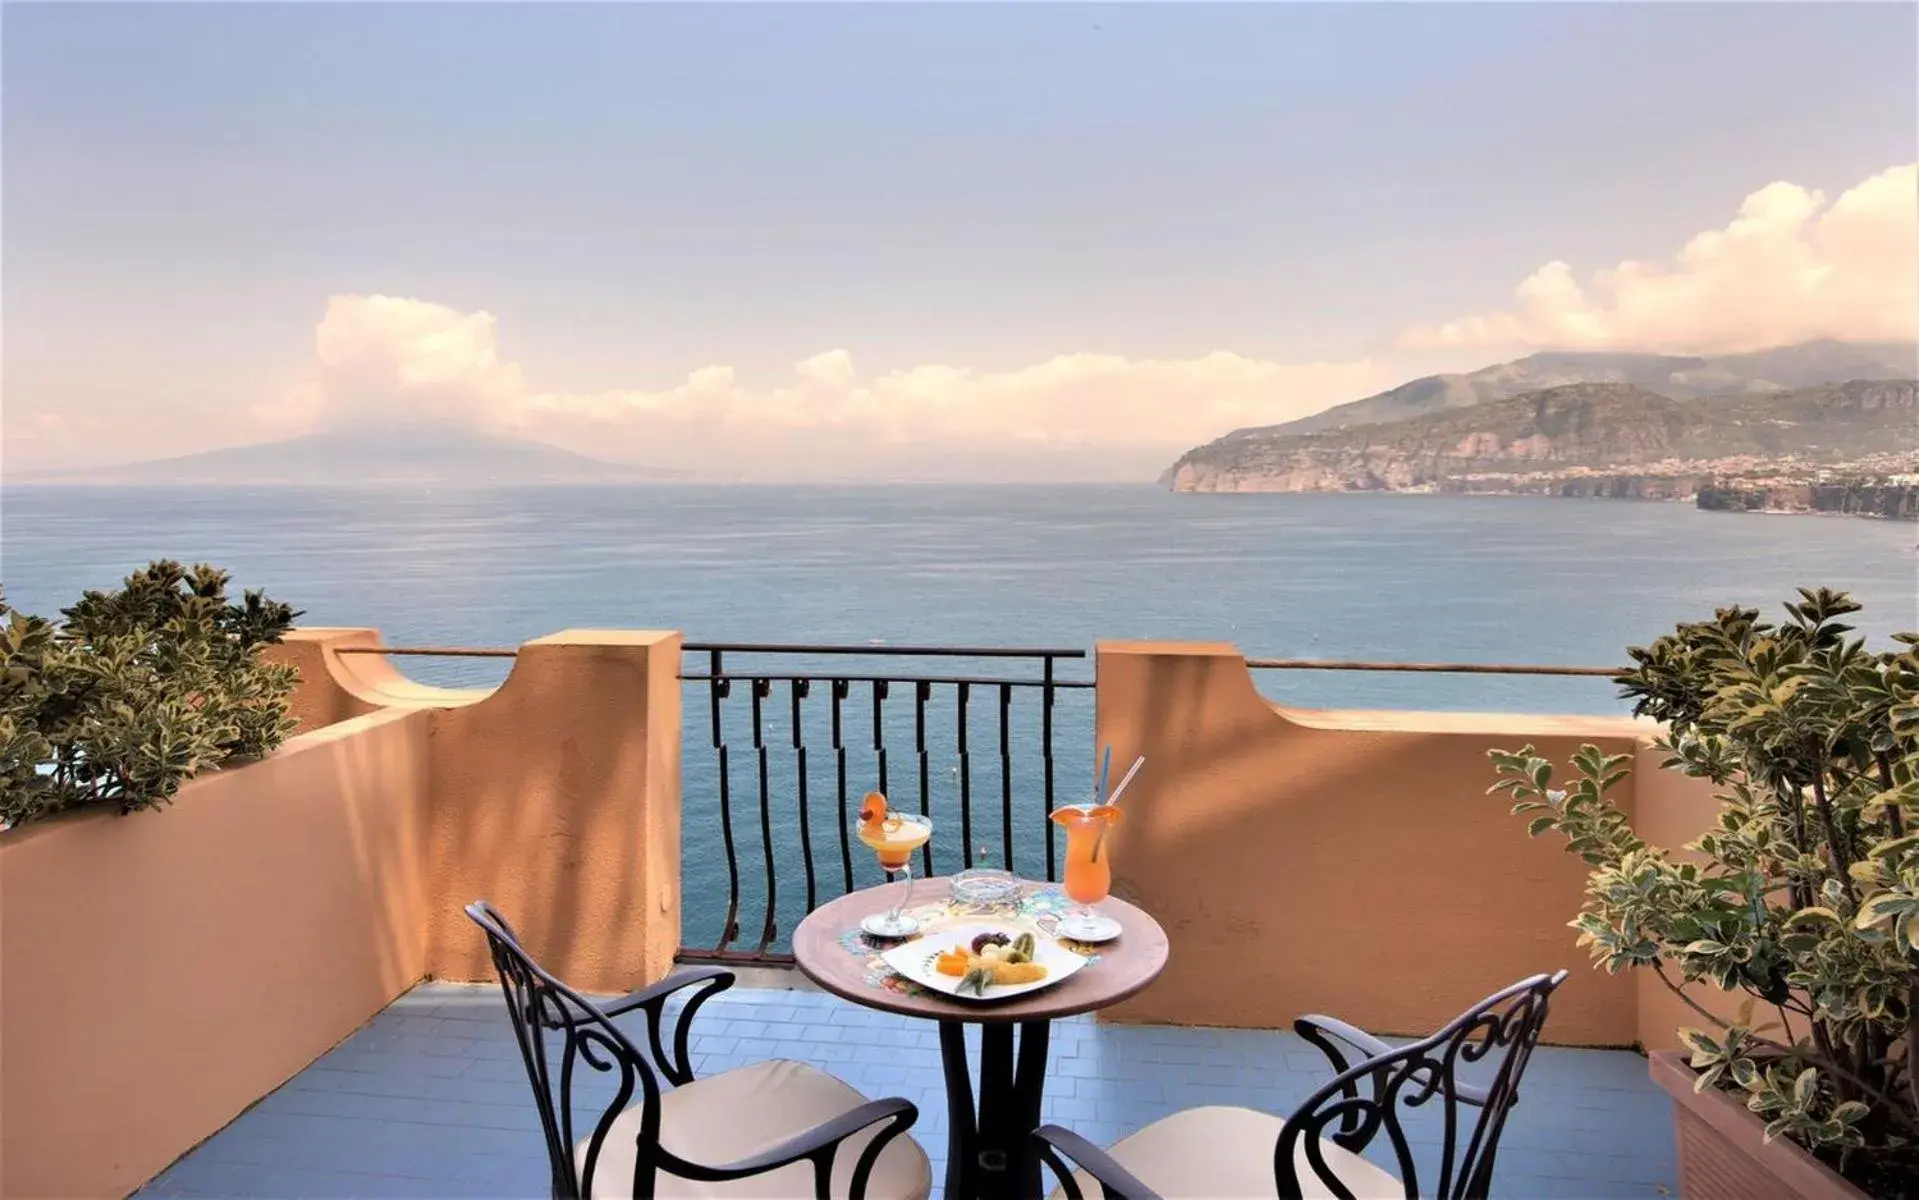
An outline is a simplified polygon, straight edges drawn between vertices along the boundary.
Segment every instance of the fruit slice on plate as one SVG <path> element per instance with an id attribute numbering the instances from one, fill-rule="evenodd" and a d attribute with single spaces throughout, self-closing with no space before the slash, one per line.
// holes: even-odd
<path id="1" fill-rule="evenodd" d="M 956 950 L 938 955 L 936 962 L 936 969 L 940 974 L 954 976 L 964 976 L 969 968 L 970 956 L 963 951 Z"/>
<path id="2" fill-rule="evenodd" d="M 967 1001 L 991 1001 L 1010 998 L 1056 984 L 1085 966 L 1087 959 L 1032 931 L 1016 927 L 963 924 L 939 930 L 926 940 L 893 947 L 881 956 L 887 965 L 901 975 L 938 993 Z"/>

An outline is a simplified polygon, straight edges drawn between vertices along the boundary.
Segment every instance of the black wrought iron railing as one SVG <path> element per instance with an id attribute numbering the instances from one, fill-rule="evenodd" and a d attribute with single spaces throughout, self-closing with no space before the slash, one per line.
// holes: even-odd
<path id="1" fill-rule="evenodd" d="M 869 789 L 884 792 L 894 807 L 928 816 L 935 828 L 915 867 L 927 876 L 979 865 L 1001 866 L 1031 877 L 1057 878 L 1058 850 L 1048 818 L 1065 778 L 1090 778 L 1093 706 L 1086 650 L 1057 648 L 805 645 L 688 642 L 682 676 L 705 710 L 704 723 L 688 715 L 683 771 L 682 959 L 777 964 L 791 962 L 785 941 L 800 918 L 826 900 L 880 880 L 877 864 L 851 834 L 859 800 Z"/>

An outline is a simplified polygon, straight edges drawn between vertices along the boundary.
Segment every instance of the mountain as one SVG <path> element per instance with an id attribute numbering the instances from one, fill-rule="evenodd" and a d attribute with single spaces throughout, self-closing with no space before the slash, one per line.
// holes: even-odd
<path id="1" fill-rule="evenodd" d="M 1189 452 L 1168 472 L 1170 486 L 1179 491 L 1392 491 L 1415 490 L 1551 491 L 1569 477 L 1626 472 L 1702 478 L 1762 468 L 1860 463 L 1919 471 L 1919 382 L 1857 380 L 1783 392 L 1748 392 L 1683 401 L 1628 383 L 1576 383 L 1391 422 L 1302 433 L 1286 427 L 1237 432 Z"/>
<path id="2" fill-rule="evenodd" d="M 652 482 L 681 477 L 681 473 L 595 459 L 544 443 L 485 434 L 458 427 L 414 426 L 320 433 L 294 439 L 235 447 L 179 457 L 109 467 L 9 473 L 9 483 L 199 485 L 430 485 Z"/>
<path id="3" fill-rule="evenodd" d="M 1262 435 L 1277 431 L 1300 433 L 1400 420 L 1575 383 L 1613 383 L 1633 385 L 1675 400 L 1738 392 L 1772 392 L 1808 387 L 1836 380 L 1909 378 L 1919 374 L 1919 346 L 1893 343 L 1851 343 L 1823 340 L 1749 353 L 1711 357 L 1687 357 L 1637 353 L 1591 352 L 1546 352 L 1464 374 L 1433 375 L 1281 425 L 1239 430 L 1226 436 Z"/>

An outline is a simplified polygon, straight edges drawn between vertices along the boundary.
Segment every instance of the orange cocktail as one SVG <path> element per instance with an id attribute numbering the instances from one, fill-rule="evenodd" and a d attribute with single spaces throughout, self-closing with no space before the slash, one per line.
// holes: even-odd
<path id="1" fill-rule="evenodd" d="M 1052 812 L 1051 819 L 1065 829 L 1067 841 L 1063 891 L 1080 907 L 1062 919 L 1059 930 L 1062 936 L 1082 940 L 1102 940 L 1117 935 L 1117 924 L 1090 907 L 1107 898 L 1111 884 L 1111 832 L 1120 820 L 1120 810 L 1110 805 L 1065 806 Z"/>
<path id="2" fill-rule="evenodd" d="M 864 797 L 858 819 L 857 834 L 861 842 L 873 850 L 882 869 L 889 875 L 905 872 L 906 882 L 900 899 L 888 913 L 871 915 L 862 921 L 862 928 L 871 935 L 883 938 L 904 938 L 918 931 L 918 921 L 902 912 L 912 887 L 911 865 L 913 854 L 930 839 L 932 826 L 928 817 L 889 810 L 883 793 L 871 792 Z"/>
<path id="3" fill-rule="evenodd" d="M 909 869 L 913 853 L 930 839 L 931 823 L 924 817 L 888 812 L 875 822 L 862 821 L 858 830 L 859 840 L 874 851 L 880 866 L 889 873 Z"/>

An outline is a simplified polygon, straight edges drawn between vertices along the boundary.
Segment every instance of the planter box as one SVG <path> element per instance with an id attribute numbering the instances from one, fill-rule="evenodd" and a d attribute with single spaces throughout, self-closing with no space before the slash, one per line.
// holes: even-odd
<path id="1" fill-rule="evenodd" d="M 1781 1138 L 1768 1145 L 1763 1140 L 1763 1122 L 1729 1094 L 1716 1089 L 1694 1092 L 1696 1075 L 1679 1052 L 1659 1052 L 1649 1056 L 1650 1077 L 1672 1096 L 1680 1169 L 1680 1189 L 1683 1200 L 1871 1200 L 1866 1194 L 1800 1147 Z"/>

